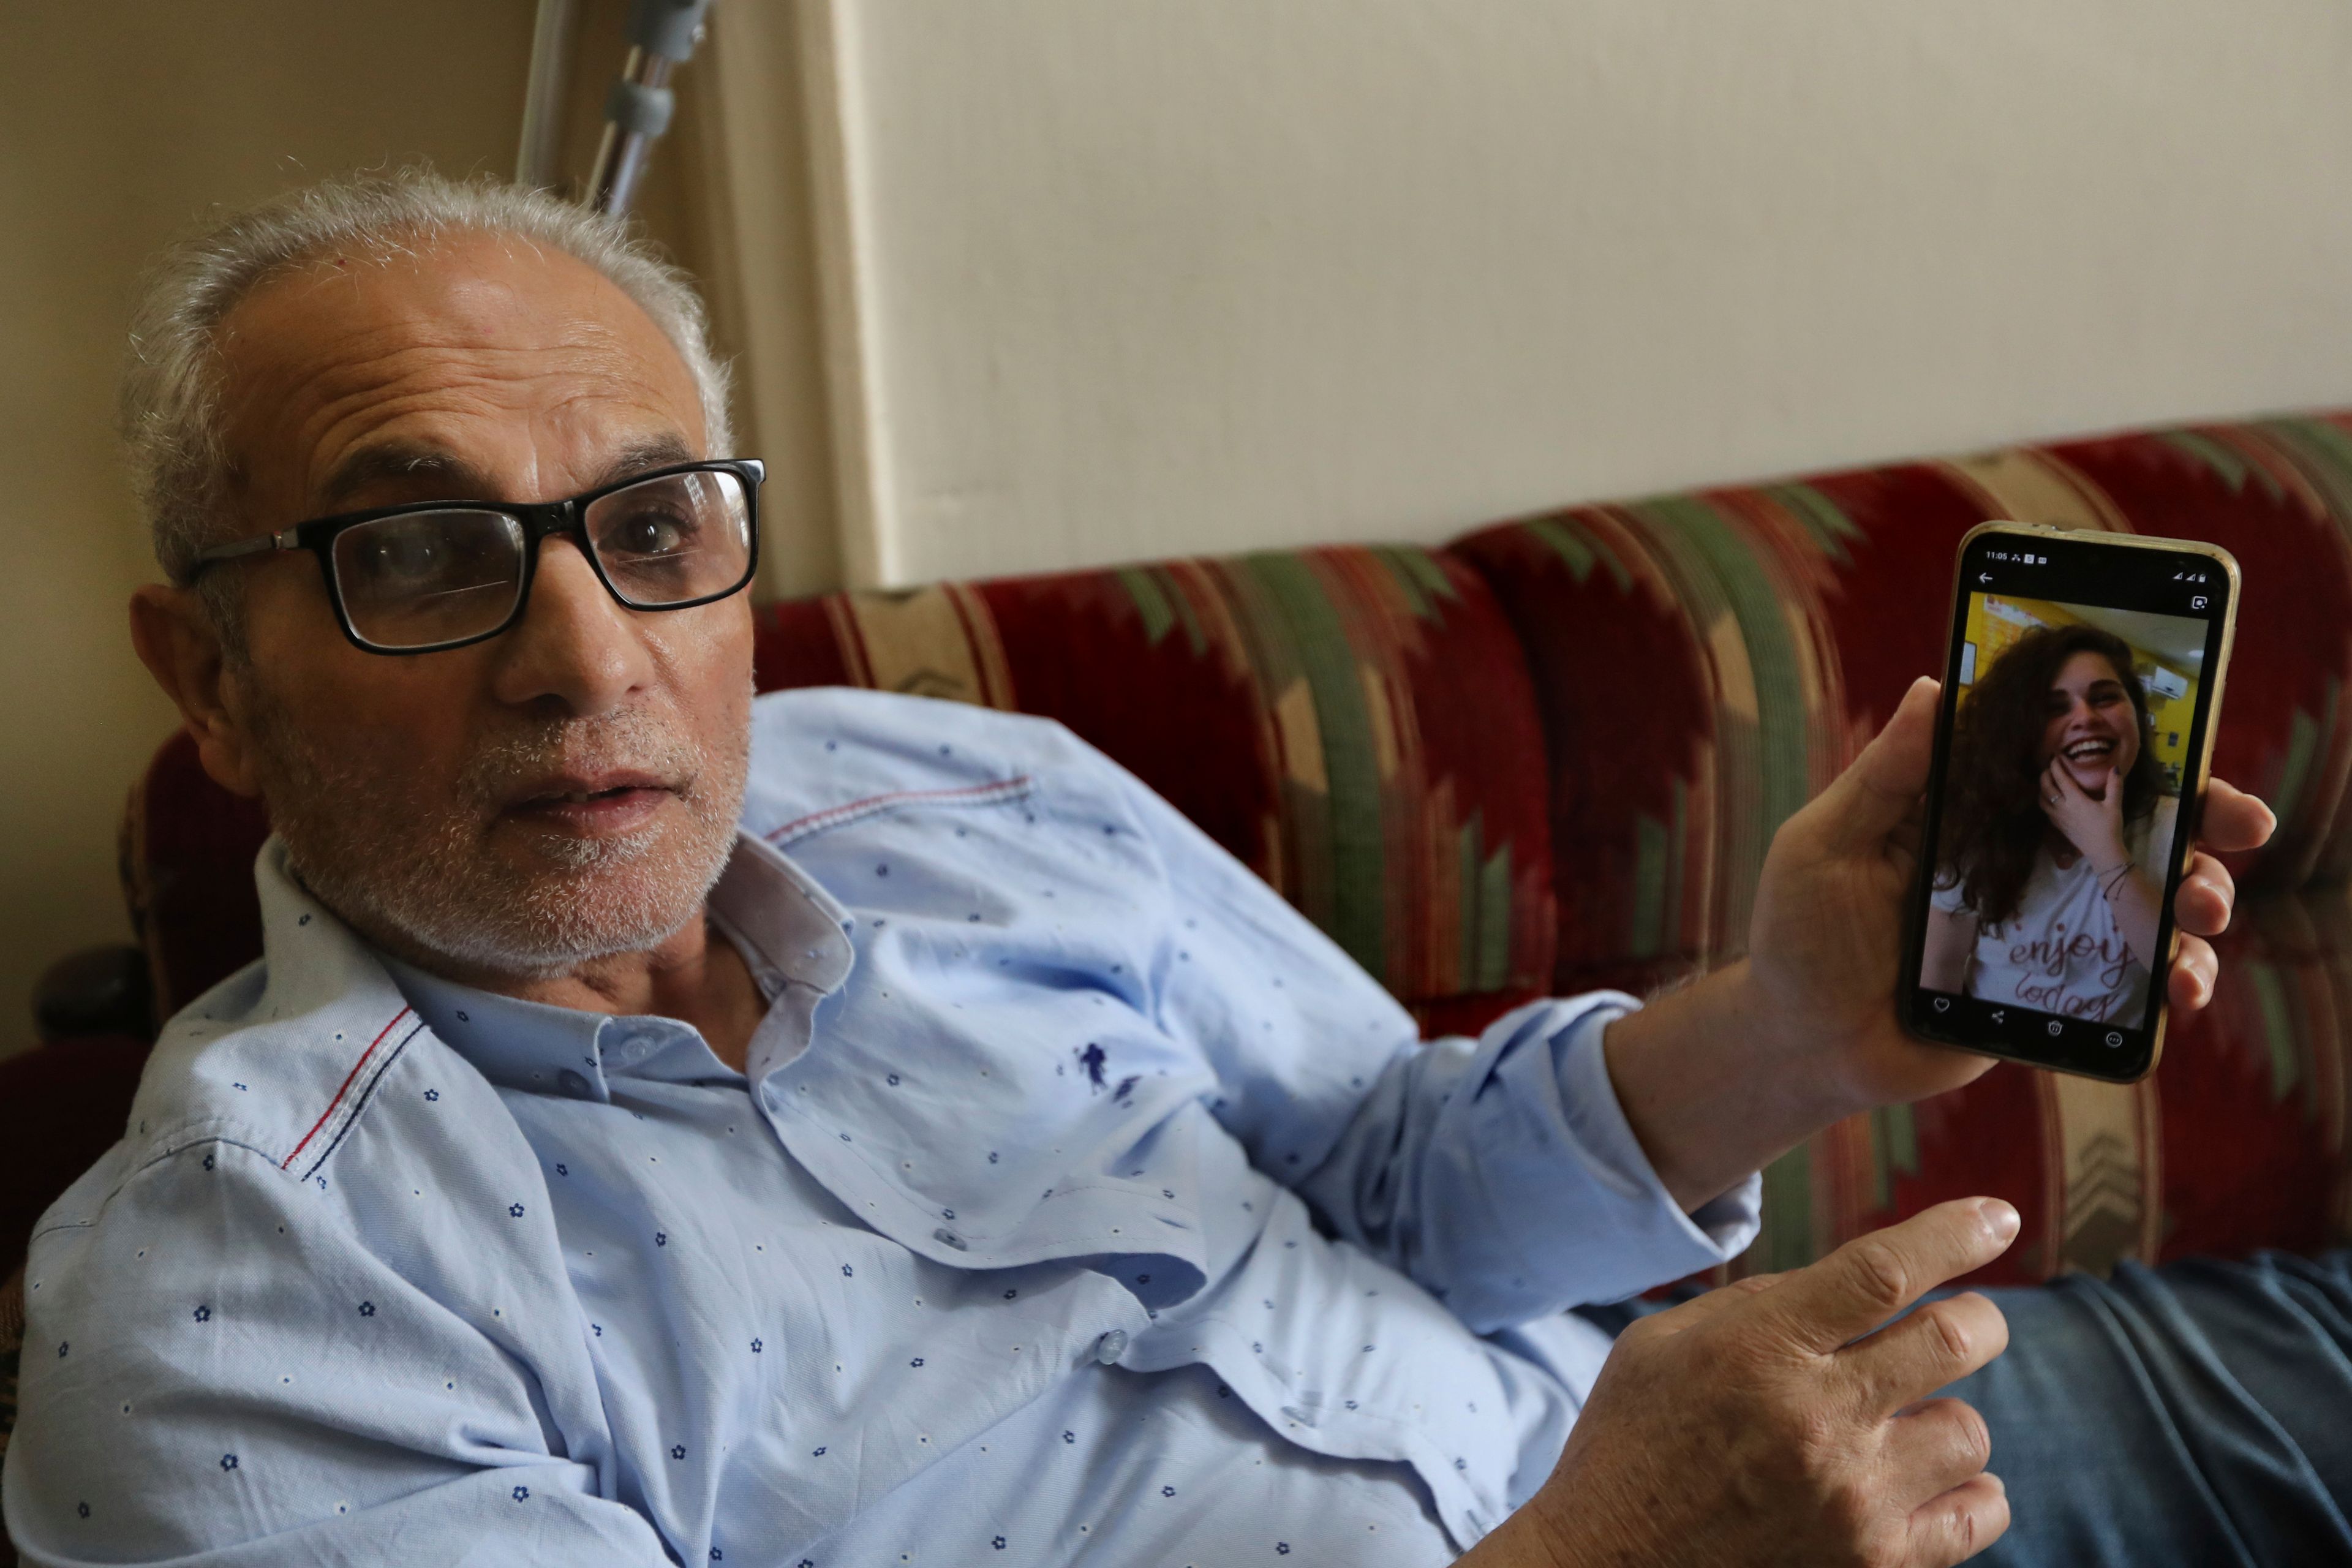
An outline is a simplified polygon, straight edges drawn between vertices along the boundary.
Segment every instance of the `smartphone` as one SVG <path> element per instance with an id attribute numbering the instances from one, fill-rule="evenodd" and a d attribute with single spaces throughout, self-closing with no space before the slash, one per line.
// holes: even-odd
<path id="1" fill-rule="evenodd" d="M 2202 542 L 1990 521 L 1961 541 L 1943 687 L 1898 1005 L 1906 1030 L 1924 1040 L 2110 1081 L 2131 1082 L 2152 1071 L 2162 1051 L 2168 976 L 2177 941 L 2172 905 L 2190 853 L 2233 637 L 2240 571 L 2227 552 Z"/>

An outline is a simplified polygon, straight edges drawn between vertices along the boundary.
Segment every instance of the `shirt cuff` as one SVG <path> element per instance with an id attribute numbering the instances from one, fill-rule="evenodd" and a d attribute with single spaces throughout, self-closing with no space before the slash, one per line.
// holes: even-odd
<path id="1" fill-rule="evenodd" d="M 1751 1245 L 1760 1228 L 1761 1175 L 1756 1173 L 1722 1194 L 1687 1213 L 1674 1200 L 1639 1144 L 1618 1100 L 1602 1054 L 1603 1034 L 1609 1023 L 1638 1008 L 1639 1003 L 1620 994 L 1584 1010 L 1570 1025 L 1555 1049 L 1563 1108 L 1583 1159 L 1600 1186 L 1617 1199 L 1609 1273 L 1614 1277 L 1587 1298 L 1596 1302 L 1623 1300 L 1647 1289 L 1727 1263 Z"/>

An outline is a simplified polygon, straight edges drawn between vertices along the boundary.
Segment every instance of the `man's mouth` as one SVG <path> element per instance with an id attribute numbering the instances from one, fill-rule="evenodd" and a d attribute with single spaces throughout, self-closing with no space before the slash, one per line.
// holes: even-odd
<path id="1" fill-rule="evenodd" d="M 646 773 L 610 773 L 589 776 L 570 776 L 541 781 L 514 798 L 505 814 L 571 833 L 596 836 L 627 831 L 642 825 L 654 812 L 678 794 L 677 786 Z"/>

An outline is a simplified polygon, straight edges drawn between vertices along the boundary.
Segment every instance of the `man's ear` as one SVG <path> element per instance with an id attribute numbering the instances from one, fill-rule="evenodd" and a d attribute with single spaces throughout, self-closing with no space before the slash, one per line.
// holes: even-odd
<path id="1" fill-rule="evenodd" d="M 249 731 L 227 699 L 227 689 L 237 678 L 230 672 L 219 634 L 194 590 L 182 587 L 149 584 L 135 590 L 128 608 L 133 648 L 152 677 L 180 710 L 207 773 L 225 788 L 249 798 L 260 795 Z"/>

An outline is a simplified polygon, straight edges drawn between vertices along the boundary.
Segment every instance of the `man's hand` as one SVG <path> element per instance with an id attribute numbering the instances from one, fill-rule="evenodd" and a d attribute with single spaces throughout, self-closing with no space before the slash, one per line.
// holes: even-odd
<path id="1" fill-rule="evenodd" d="M 1896 1021 L 1906 897 L 1915 884 L 1939 685 L 1924 677 L 1912 687 L 1883 731 L 1826 790 L 1783 823 L 1768 851 L 1752 914 L 1749 956 L 1608 1026 L 1604 1047 L 1612 1084 L 1634 1133 L 1669 1192 L 1687 1209 L 1703 1204 L 1817 1131 L 1855 1111 L 1921 1099 L 1969 1082 L 1991 1066 L 1991 1058 L 1913 1041 Z M 2256 848 L 2269 838 L 2276 819 L 2261 801 L 2213 778 L 2204 796 L 2200 839 L 2175 902 L 2181 942 L 2167 984 L 2176 1014 L 2194 1013 L 2210 1000 L 2218 963 L 2208 939 L 2228 926 L 2235 884 L 2210 852 Z"/>
<path id="2" fill-rule="evenodd" d="M 1913 686 L 1885 729 L 1824 792 L 1790 817 L 1774 837 L 1759 885 L 1745 976 L 1750 1014 L 1765 1030 L 1766 1055 L 1783 1069 L 1816 1076 L 1836 1095 L 1838 1114 L 1919 1099 L 1969 1083 L 1990 1067 L 1990 1059 L 1922 1044 L 1902 1033 L 1895 1008 L 1905 929 L 1905 902 L 1916 872 L 1939 684 L 1924 677 Z M 2208 938 L 2225 931 L 2232 910 L 2235 884 L 2219 860 L 2202 847 L 2193 856 L 2175 905 L 2181 940 L 2168 980 L 2170 1002 L 2178 1014 L 2192 1014 L 2210 1000 L 2218 963 Z M 2263 802 L 2216 778 L 2207 785 L 2200 844 L 2221 851 L 2250 849 L 2267 842 L 2276 819 Z"/>
<path id="3" fill-rule="evenodd" d="M 1959 1400 L 1926 1396 L 1989 1363 L 2007 1346 L 2006 1322 L 1990 1299 L 1969 1292 L 1946 1298 L 1881 1328 L 1933 1286 L 1990 1262 L 2018 1233 L 2017 1211 L 1996 1199 L 1947 1202 L 1891 1228 L 1855 1239 L 1817 1265 L 1783 1275 L 1752 1278 L 1636 1322 L 1619 1337 L 1552 1476 L 1537 1496 L 1462 1561 L 1466 1568 L 1612 1568 L 1692 1563 L 1735 1568 L 1943 1568 L 1974 1554 L 2006 1531 L 2010 1516 L 2002 1483 L 1985 1470 L 1991 1446 L 1984 1420 Z"/>

